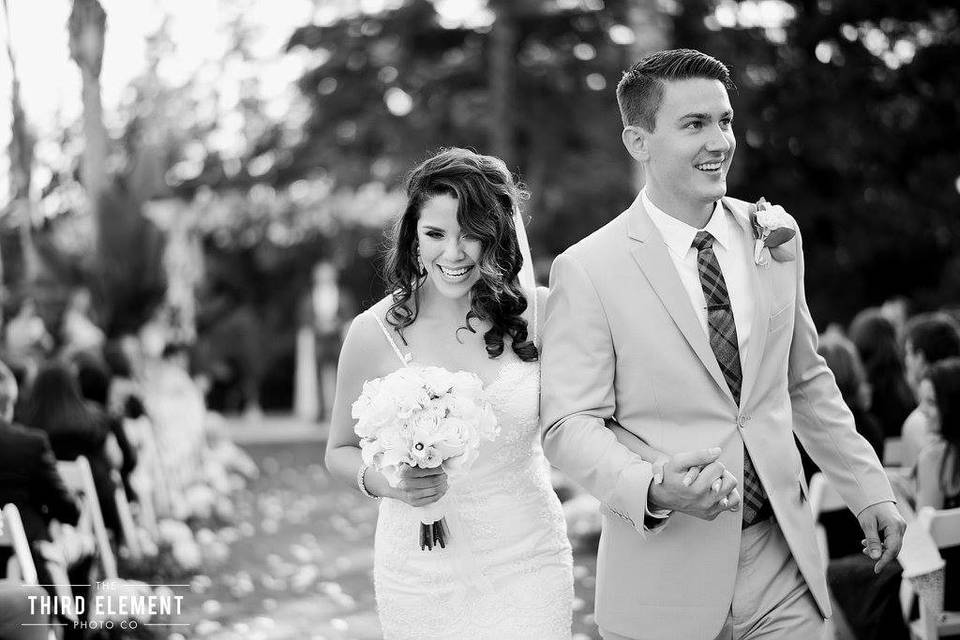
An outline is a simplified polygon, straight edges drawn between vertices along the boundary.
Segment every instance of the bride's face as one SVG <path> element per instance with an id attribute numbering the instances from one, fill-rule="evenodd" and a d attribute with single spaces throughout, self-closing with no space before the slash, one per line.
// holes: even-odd
<path id="1" fill-rule="evenodd" d="M 442 194 L 429 198 L 421 209 L 417 227 L 417 234 L 421 259 L 428 279 L 443 296 L 450 298 L 458 298 L 467 295 L 479 276 L 478 262 L 481 254 L 481 242 L 476 238 L 464 235 L 457 220 L 458 200 L 451 195 Z"/>

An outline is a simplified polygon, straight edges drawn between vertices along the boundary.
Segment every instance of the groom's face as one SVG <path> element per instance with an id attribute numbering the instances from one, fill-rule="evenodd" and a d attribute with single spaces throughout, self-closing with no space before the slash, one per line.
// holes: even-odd
<path id="1" fill-rule="evenodd" d="M 737 143 L 732 128 L 733 113 L 726 88 L 718 80 L 695 78 L 684 80 L 664 82 L 664 95 L 656 117 L 656 125 L 653 132 L 644 132 L 645 172 L 648 188 L 657 194 L 664 205 L 679 206 L 698 206 L 712 203 L 726 194 L 726 178 Z"/>

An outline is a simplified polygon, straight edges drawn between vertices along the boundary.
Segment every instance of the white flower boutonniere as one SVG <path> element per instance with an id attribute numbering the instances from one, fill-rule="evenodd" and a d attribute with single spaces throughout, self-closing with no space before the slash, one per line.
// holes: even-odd
<path id="1" fill-rule="evenodd" d="M 795 259 L 794 254 L 786 247 L 782 246 L 797 234 L 793 227 L 788 216 L 782 206 L 769 204 L 763 197 L 756 204 L 756 211 L 751 214 L 751 221 L 755 238 L 754 258 L 757 265 L 766 266 L 768 262 L 767 253 L 779 262 L 786 262 Z"/>

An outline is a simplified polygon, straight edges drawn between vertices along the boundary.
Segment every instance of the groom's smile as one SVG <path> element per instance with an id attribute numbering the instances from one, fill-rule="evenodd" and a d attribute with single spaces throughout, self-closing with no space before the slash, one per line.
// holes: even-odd
<path id="1" fill-rule="evenodd" d="M 695 165 L 697 169 L 703 172 L 711 173 L 715 173 L 719 174 L 720 171 L 723 166 L 723 158 L 722 158 L 714 162 L 703 163 Z"/>

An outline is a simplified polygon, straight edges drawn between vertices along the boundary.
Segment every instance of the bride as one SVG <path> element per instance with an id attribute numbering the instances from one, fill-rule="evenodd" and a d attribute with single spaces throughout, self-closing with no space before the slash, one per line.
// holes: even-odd
<path id="1" fill-rule="evenodd" d="M 570 640 L 573 592 L 572 557 L 560 504 L 553 491 L 538 432 L 540 370 L 539 331 L 546 289 L 536 289 L 517 205 L 522 194 L 502 160 L 461 149 L 448 149 L 422 163 L 408 178 L 408 204 L 395 229 L 384 271 L 391 294 L 354 319 L 340 355 L 336 395 L 325 461 L 331 473 L 381 503 L 375 541 L 374 584 L 384 638 Z M 402 480 L 394 487 L 373 467 L 364 466 L 350 410 L 365 382 L 411 364 L 477 373 L 499 421 L 500 434 L 495 441 L 482 443 L 479 457 L 467 474 L 450 483 L 441 469 L 402 468 Z M 450 539 L 444 548 L 421 550 L 416 535 L 420 520 L 416 509 L 443 498 Z"/>

